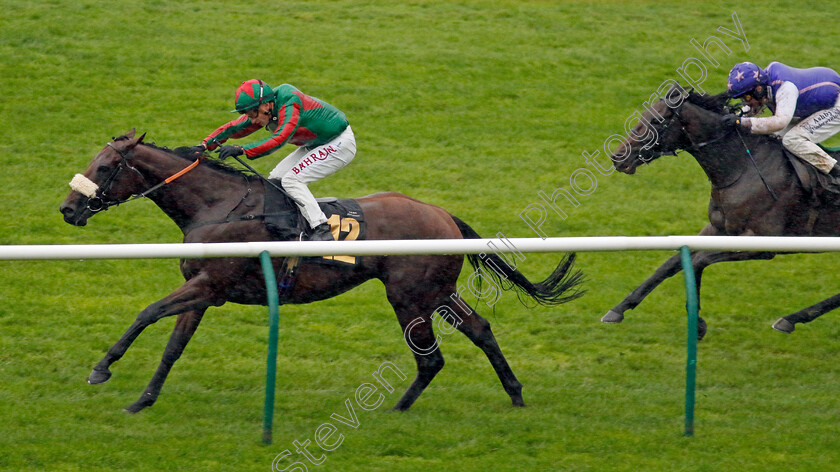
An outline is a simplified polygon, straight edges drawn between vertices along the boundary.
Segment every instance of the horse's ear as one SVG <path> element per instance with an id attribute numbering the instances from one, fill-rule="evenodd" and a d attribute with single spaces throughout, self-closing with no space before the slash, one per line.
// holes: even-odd
<path id="1" fill-rule="evenodd" d="M 128 138 L 134 138 L 136 132 L 136 128 L 133 128 L 124 134 Z"/>
<path id="2" fill-rule="evenodd" d="M 143 133 L 139 138 L 131 140 L 130 142 L 126 147 L 126 149 L 131 149 L 143 142 L 143 140 L 145 137 L 146 133 Z"/>
<path id="3" fill-rule="evenodd" d="M 672 108 L 675 108 L 681 105 L 685 97 L 687 97 L 689 94 L 678 81 L 672 79 L 670 82 L 673 83 L 669 89 L 665 94 L 663 98 L 668 106 Z"/>

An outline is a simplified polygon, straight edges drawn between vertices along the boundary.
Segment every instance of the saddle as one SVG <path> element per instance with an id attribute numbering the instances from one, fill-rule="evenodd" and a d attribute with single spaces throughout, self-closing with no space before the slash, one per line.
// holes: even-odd
<path id="1" fill-rule="evenodd" d="M 814 208 L 819 208 L 825 206 L 840 207 L 840 182 L 832 176 L 824 174 L 811 165 L 806 163 L 796 156 L 786 148 L 782 147 L 784 153 L 791 165 L 802 187 L 809 196 L 810 205 Z M 829 152 L 833 151 L 833 149 L 827 148 L 822 148 Z"/>
<path id="2" fill-rule="evenodd" d="M 271 182 L 264 180 L 265 197 L 264 202 L 264 221 L 268 232 L 281 241 L 297 240 L 299 236 L 307 231 L 307 222 L 302 216 L 296 204 L 287 196 L 275 187 L 280 182 Z M 340 199 L 333 197 L 315 199 L 327 217 L 334 237 L 338 240 L 363 240 L 366 235 L 366 224 L 363 211 L 357 201 L 353 199 Z M 303 258 L 308 262 L 348 264 L 354 264 L 358 261 L 358 257 L 350 256 L 324 256 Z"/>

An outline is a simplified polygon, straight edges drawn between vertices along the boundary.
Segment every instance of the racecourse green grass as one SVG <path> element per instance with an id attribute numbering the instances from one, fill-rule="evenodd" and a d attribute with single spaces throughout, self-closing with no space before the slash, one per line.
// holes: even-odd
<path id="1" fill-rule="evenodd" d="M 490 322 L 506 357 L 524 385 L 525 409 L 513 408 L 484 355 L 458 333 L 442 338 L 447 365 L 408 413 L 389 412 L 414 376 L 414 362 L 378 281 L 312 306 L 282 306 L 274 444 L 260 444 L 267 344 L 267 309 L 229 304 L 209 311 L 153 407 L 133 416 L 121 410 L 138 398 L 157 366 L 175 319 L 165 319 L 148 328 L 116 365 L 109 383 L 87 385 L 87 374 L 143 308 L 183 282 L 174 260 L 0 262 L 0 471 L 267 471 L 287 448 L 292 454 L 274 464 L 280 471 L 301 460 L 309 470 L 384 471 L 835 471 L 839 458 L 840 318 L 835 312 L 787 336 L 769 329 L 775 319 L 837 293 L 837 254 L 791 255 L 773 261 L 714 266 L 705 273 L 701 304 L 710 331 L 699 347 L 696 436 L 683 438 L 685 299 L 682 277 L 667 281 L 619 325 L 603 325 L 598 320 L 671 254 L 663 252 L 580 253 L 577 265 L 586 273 L 586 297 L 556 308 L 524 307 L 508 292 L 493 308 L 469 298 Z M 601 149 L 607 136 L 623 133 L 624 121 L 691 56 L 702 59 L 688 41 L 717 35 L 732 51 L 710 50 L 721 66 L 706 64 L 705 91 L 722 92 L 730 65 L 745 60 L 840 67 L 833 4 L 795 1 L 425 2 L 0 1 L 0 146 L 1 244 L 171 243 L 180 241 L 180 231 L 150 201 L 131 202 L 94 217 L 84 229 L 64 224 L 58 211 L 70 181 L 110 139 L 134 127 L 160 146 L 193 145 L 229 118 L 234 88 L 245 79 L 260 78 L 275 85 L 286 81 L 345 110 L 359 139 L 357 159 L 339 174 L 311 186 L 317 195 L 358 196 L 385 190 L 401 192 L 448 209 L 486 236 L 536 237 L 518 214 L 543 193 L 566 187 L 575 169 L 589 168 L 598 185 L 562 218 L 550 212 L 543 229 L 552 236 L 696 234 L 704 225 L 709 185 L 697 164 L 685 153 L 644 166 L 635 176 L 599 174 L 580 154 Z M 356 407 L 356 428 L 330 418 L 349 415 L 344 402 L 387 360 L 407 374 L 372 412 Z M 548 275 L 560 254 L 529 254 L 519 268 L 534 281 Z M 330 421 L 343 441 L 331 452 L 314 444 L 316 429 Z M 735 29 L 732 13 L 737 12 L 750 49 L 717 28 Z M 285 152 L 253 162 L 266 173 Z M 294 450 L 305 441 L 318 466 Z"/>

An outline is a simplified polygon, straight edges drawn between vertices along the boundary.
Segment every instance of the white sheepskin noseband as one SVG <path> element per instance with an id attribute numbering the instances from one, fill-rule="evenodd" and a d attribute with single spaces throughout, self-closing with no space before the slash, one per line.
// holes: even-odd
<path id="1" fill-rule="evenodd" d="M 76 191 L 89 198 L 93 197 L 98 189 L 98 185 L 83 175 L 81 174 L 76 174 L 70 182 L 69 184 L 72 190 Z"/>

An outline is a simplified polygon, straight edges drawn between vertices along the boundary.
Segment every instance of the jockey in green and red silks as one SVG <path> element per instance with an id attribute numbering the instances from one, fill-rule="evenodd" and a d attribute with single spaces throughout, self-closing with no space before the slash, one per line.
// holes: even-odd
<path id="1" fill-rule="evenodd" d="M 254 123 L 244 112 L 258 105 L 259 96 L 252 96 L 253 90 L 239 90 L 236 112 L 243 113 L 241 117 L 221 126 L 209 135 L 203 142 L 209 151 L 231 138 L 235 139 L 245 137 L 265 126 L 273 135 L 263 140 L 242 146 L 244 153 L 248 158 L 253 159 L 272 153 L 288 142 L 294 145 L 311 147 L 324 144 L 340 134 L 348 125 L 348 120 L 343 112 L 323 101 L 304 94 L 292 85 L 285 84 L 273 89 L 264 83 L 256 85 L 265 90 L 262 103 L 271 102 L 275 104 L 270 113 L 270 118 L 268 124 Z"/>
<path id="2" fill-rule="evenodd" d="M 234 111 L 243 114 L 239 118 L 222 125 L 205 138 L 199 147 L 208 150 L 219 148 L 219 155 L 222 159 L 240 154 L 252 159 L 270 154 L 289 142 L 299 147 L 280 162 L 269 175 L 269 179 L 279 179 L 282 186 L 297 203 L 313 231 L 310 240 L 333 240 L 326 218 L 306 185 L 331 175 L 354 159 L 356 150 L 355 138 L 344 113 L 335 107 L 321 100 L 304 94 L 292 85 L 286 84 L 273 88 L 261 80 L 250 80 L 243 83 L 236 92 Z M 228 139 L 238 139 L 249 135 L 263 127 L 273 134 L 268 138 L 241 146 L 223 145 Z"/>

